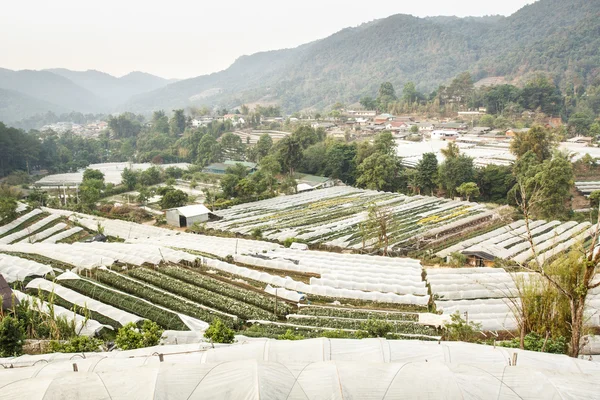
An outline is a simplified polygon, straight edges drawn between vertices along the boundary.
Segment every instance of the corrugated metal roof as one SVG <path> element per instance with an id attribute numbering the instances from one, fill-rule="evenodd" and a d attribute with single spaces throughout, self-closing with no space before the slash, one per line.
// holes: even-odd
<path id="1" fill-rule="evenodd" d="M 203 205 L 199 204 L 195 204 L 197 205 L 192 205 L 174 208 L 168 210 L 166 211 L 176 210 L 180 214 L 186 217 L 191 217 L 199 215 L 207 214 L 211 212 L 208 208 Z"/>

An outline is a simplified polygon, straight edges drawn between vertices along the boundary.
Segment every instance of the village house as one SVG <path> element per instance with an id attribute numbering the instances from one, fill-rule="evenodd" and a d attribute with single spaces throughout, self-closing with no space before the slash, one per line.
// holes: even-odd
<path id="1" fill-rule="evenodd" d="M 209 219 L 210 210 L 206 206 L 199 204 L 194 205 L 179 207 L 166 210 L 166 220 L 169 225 L 179 227 L 190 227 L 196 223 L 207 222 Z"/>

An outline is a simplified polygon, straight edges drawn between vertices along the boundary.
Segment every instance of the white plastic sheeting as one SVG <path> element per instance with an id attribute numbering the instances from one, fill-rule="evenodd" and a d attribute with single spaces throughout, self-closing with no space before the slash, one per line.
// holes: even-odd
<path id="1" fill-rule="evenodd" d="M 164 260 L 170 262 L 194 261 L 197 257 L 188 253 L 158 246 L 129 244 L 123 243 L 91 243 L 57 244 L 43 243 L 30 244 L 22 243 L 10 245 L 0 245 L 0 251 L 16 252 L 39 255 L 69 264 L 79 269 L 90 269 L 102 266 L 109 266 L 116 262 L 131 264 L 140 266 L 145 263 L 158 264 Z"/>
<path id="2" fill-rule="evenodd" d="M 290 276 L 285 278 L 234 265 L 224 262 L 212 259 L 205 259 L 207 266 L 229 273 L 276 286 L 299 292 L 328 297 L 339 298 L 345 298 L 390 303 L 409 304 L 425 306 L 429 303 L 429 296 L 417 296 L 410 294 L 400 295 L 393 293 L 369 292 L 364 292 L 359 290 L 341 289 L 325 286 L 316 286 L 293 280 Z"/>
<path id="3" fill-rule="evenodd" d="M 482 399 L 597 399 L 597 382 L 600 377 L 600 365 L 564 356 L 469 344 L 408 341 L 315 339 L 302 341 L 254 341 L 247 344 L 186 353 L 185 349 L 197 348 L 202 345 L 160 346 L 140 351 L 132 352 L 91 354 L 87 359 L 68 360 L 63 354 L 60 361 L 28 367 L 0 370 L 0 389 L 5 400 L 30 398 L 59 399 L 65 398 L 162 399 L 261 399 L 265 400 L 278 399 L 454 399 L 459 398 Z M 513 353 L 519 354 L 517 366 L 508 366 Z M 163 354 L 164 362 L 150 352 Z M 73 372 L 73 363 L 77 363 L 79 372 Z"/>
<path id="4" fill-rule="evenodd" d="M 88 319 L 85 317 L 75 313 L 72 311 L 57 305 L 53 305 L 52 312 L 56 317 L 65 318 L 67 321 L 75 323 L 75 331 L 78 335 L 89 336 L 94 336 L 104 328 L 112 330 L 114 329 L 108 325 L 104 325 L 93 319 Z M 21 302 L 27 301 L 36 311 L 39 311 L 45 314 L 50 314 L 50 309 L 47 303 L 37 298 L 28 295 L 16 290 L 14 290 L 15 297 Z"/>
<path id="5" fill-rule="evenodd" d="M 275 288 L 270 285 L 266 285 L 265 292 L 284 299 L 296 302 L 304 301 L 306 298 L 306 296 L 295 291 L 289 290 L 282 288 Z"/>
<path id="6" fill-rule="evenodd" d="M 72 236 L 82 231 L 84 229 L 80 227 L 74 227 L 69 229 L 52 236 L 42 241 L 42 243 L 48 243 L 52 244 L 57 243 L 57 242 Z"/>
<path id="7" fill-rule="evenodd" d="M 38 215 L 42 213 L 43 212 L 39 209 L 35 209 L 24 215 L 19 217 L 13 221 L 5 225 L 1 226 L 0 227 L 0 235 L 3 235 L 12 230 L 16 228 L 20 225 Z"/>
<path id="8" fill-rule="evenodd" d="M 32 235 L 21 240 L 19 243 L 35 243 L 47 238 L 60 231 L 68 226 L 64 223 L 59 223 L 51 227 L 34 235 Z"/>
<path id="9" fill-rule="evenodd" d="M 40 278 L 36 278 L 29 283 L 25 288 L 35 290 L 40 289 L 49 293 L 53 293 L 59 297 L 79 307 L 86 307 L 90 310 L 94 311 L 115 321 L 123 325 L 131 322 L 136 323 L 143 320 L 141 317 L 118 309 L 112 306 L 97 301 L 65 287 L 53 283 L 47 280 Z"/>
<path id="10" fill-rule="evenodd" d="M 10 283 L 23 280 L 30 276 L 36 276 L 40 277 L 49 274 L 53 271 L 52 267 L 30 260 L 4 254 L 0 254 L 0 274 Z"/>
<path id="11" fill-rule="evenodd" d="M 7 244 L 11 243 L 31 234 L 32 233 L 40 229 L 56 220 L 61 216 L 53 215 L 52 214 L 36 222 L 30 226 L 22 230 L 13 233 L 4 237 L 0 238 L 0 243 Z"/>

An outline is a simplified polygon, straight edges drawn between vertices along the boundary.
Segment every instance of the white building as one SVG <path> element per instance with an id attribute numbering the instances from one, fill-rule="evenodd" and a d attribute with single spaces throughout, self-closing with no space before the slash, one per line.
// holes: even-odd
<path id="1" fill-rule="evenodd" d="M 434 140 L 443 140 L 454 139 L 458 137 L 459 137 L 459 135 L 457 131 L 449 130 L 434 130 L 431 134 L 431 139 Z"/>
<path id="2" fill-rule="evenodd" d="M 166 214 L 167 224 L 178 227 L 190 227 L 197 222 L 205 222 L 209 220 L 209 215 L 211 211 L 203 205 L 198 204 L 196 205 L 185 206 L 166 210 Z"/>

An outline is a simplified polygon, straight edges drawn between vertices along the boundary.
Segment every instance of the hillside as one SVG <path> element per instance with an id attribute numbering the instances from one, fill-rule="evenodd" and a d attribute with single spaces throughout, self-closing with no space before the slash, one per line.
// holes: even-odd
<path id="1" fill-rule="evenodd" d="M 421 18 L 401 14 L 364 24 L 355 28 L 348 28 L 326 38 L 292 49 L 256 54 L 239 58 L 231 67 L 218 73 L 181 81 L 158 90 L 138 96 L 120 108 L 138 112 L 161 108 L 182 107 L 188 105 L 216 105 L 230 107 L 245 102 L 277 100 L 287 112 L 309 107 L 326 107 L 336 101 L 353 102 L 366 94 L 373 95 L 382 81 L 390 81 L 399 89 L 408 81 L 414 81 L 421 91 L 431 91 L 463 71 L 470 71 L 476 80 L 491 76 L 506 76 L 508 81 L 517 81 L 534 72 L 549 72 L 563 86 L 574 80 L 589 82 L 594 78 L 599 61 L 598 46 L 600 39 L 600 2 L 581 0 L 541 0 L 507 17 L 495 16 L 476 18 L 439 17 Z"/>
<path id="2" fill-rule="evenodd" d="M 142 72 L 133 72 L 120 78 L 98 71 L 72 71 L 65 69 L 54 69 L 38 71 L 32 70 L 24 70 L 16 71 L 0 68 L 0 120 L 7 122 L 19 121 L 37 114 L 44 114 L 49 111 L 59 113 L 75 111 L 86 113 L 97 113 L 113 111 L 118 105 L 127 101 L 133 96 L 160 88 L 175 81 L 165 79 Z"/>

